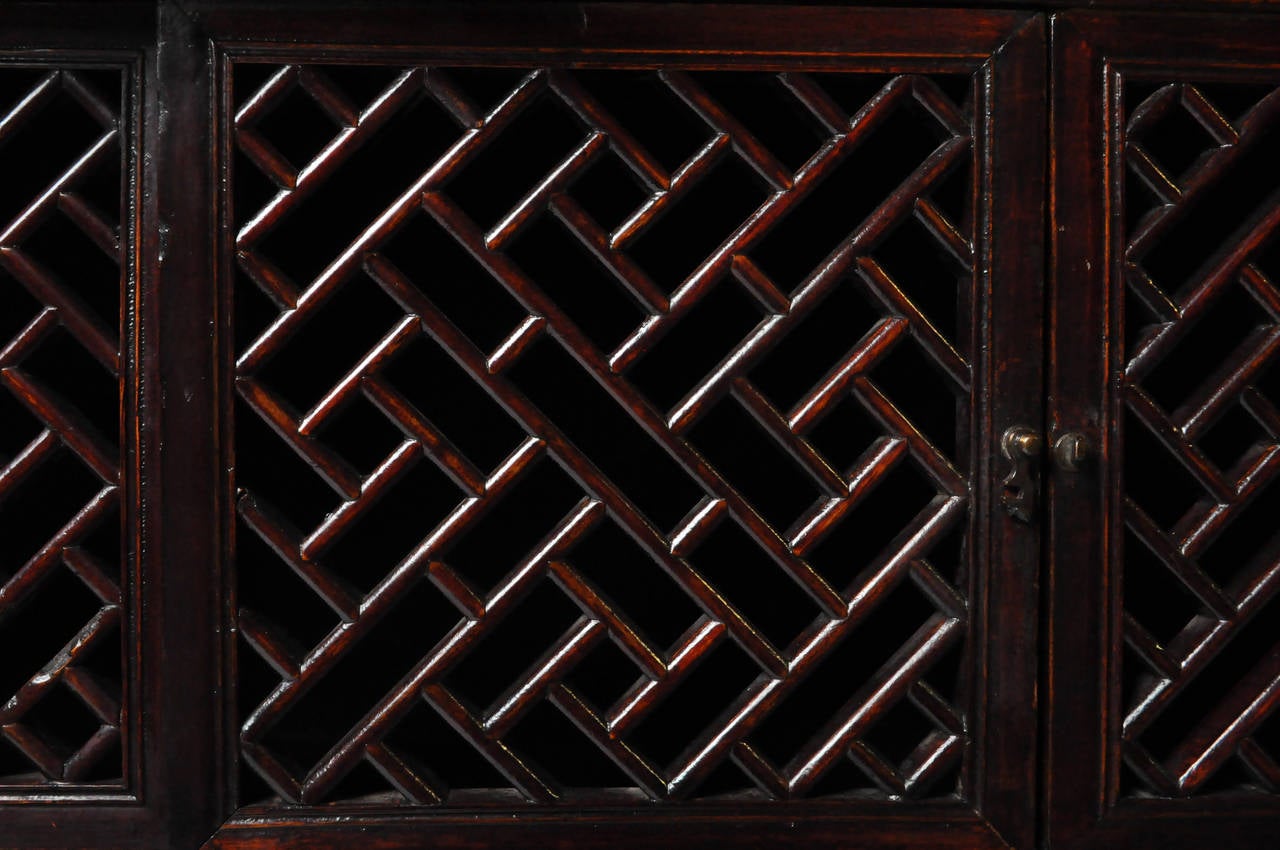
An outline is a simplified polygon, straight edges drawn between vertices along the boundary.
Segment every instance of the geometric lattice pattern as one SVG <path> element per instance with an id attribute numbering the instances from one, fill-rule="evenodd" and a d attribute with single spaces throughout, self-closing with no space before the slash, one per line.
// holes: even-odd
<path id="1" fill-rule="evenodd" d="M 536 802 L 746 797 L 781 799 L 848 793 L 897 799 L 958 794 L 966 747 L 971 381 L 975 193 L 971 78 L 810 73 L 240 65 L 234 71 L 231 224 L 225 256 L 235 271 L 235 459 L 241 799 L 305 805 L 366 800 L 430 806 L 493 798 Z"/>
<path id="2" fill-rule="evenodd" d="M 122 392 L 121 300 L 124 294 L 120 224 L 123 183 L 122 72 L 90 69 L 8 67 L 0 72 L 0 291 L 0 647 L 0 786 L 44 786 L 121 781 L 122 598 L 121 590 L 120 427 Z"/>
<path id="3" fill-rule="evenodd" d="M 1126 353 L 1116 383 L 1126 417 L 1123 433 L 1124 625 L 1126 687 L 1122 735 L 1129 791 L 1181 797 L 1221 789 L 1280 790 L 1280 743 L 1276 739 L 1276 696 L 1280 691 L 1280 540 L 1276 522 L 1280 498 L 1280 258 L 1275 247 L 1280 221 L 1280 91 L 1271 86 L 1167 84 L 1152 86 L 1129 80 L 1123 165 L 1126 180 L 1124 249 Z"/>

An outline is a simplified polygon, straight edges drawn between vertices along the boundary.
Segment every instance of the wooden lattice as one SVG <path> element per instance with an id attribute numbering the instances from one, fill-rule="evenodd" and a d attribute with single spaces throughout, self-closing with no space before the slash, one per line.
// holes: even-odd
<path id="1" fill-rule="evenodd" d="M 1280 357 L 1280 266 L 1273 246 L 1280 221 L 1280 176 L 1274 166 L 1280 138 L 1280 91 L 1265 85 L 1172 83 L 1153 86 L 1130 80 L 1122 165 L 1127 175 L 1123 267 L 1128 296 L 1125 358 L 1116 380 L 1120 411 L 1125 411 L 1122 519 L 1125 531 L 1123 636 L 1128 653 L 1121 739 L 1125 763 L 1141 792 L 1177 797 L 1234 787 L 1280 791 L 1280 753 L 1270 727 L 1280 688 L 1280 630 L 1275 626 L 1280 587 L 1280 537 L 1276 536 L 1280 435 L 1276 364 Z"/>
<path id="2" fill-rule="evenodd" d="M 242 62 L 234 73 L 232 234 L 223 256 L 235 274 L 236 627 L 240 637 L 241 759 L 284 802 L 314 804 L 373 794 L 422 805 L 467 801 L 466 788 L 532 801 L 684 798 L 736 791 L 774 800 L 851 791 L 892 798 L 955 794 L 967 743 L 963 650 L 968 630 L 969 437 L 975 204 L 970 78 L 838 74 L 536 69 L 266 67 Z M 734 590 L 738 557 L 775 583 Z M 937 275 L 914 274 L 927 254 Z"/>
<path id="3" fill-rule="evenodd" d="M 0 72 L 0 187 L 3 229 L 0 233 L 0 521 L 0 670 L 5 675 L 0 687 L 0 785 L 41 786 L 121 781 L 122 708 L 121 475 L 120 425 L 123 381 L 121 305 L 125 280 L 120 222 L 123 192 L 122 73 L 95 69 L 10 67 Z"/>

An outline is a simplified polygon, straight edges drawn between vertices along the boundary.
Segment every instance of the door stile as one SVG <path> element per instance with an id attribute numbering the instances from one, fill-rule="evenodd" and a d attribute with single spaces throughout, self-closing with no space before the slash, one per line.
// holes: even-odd
<path id="1" fill-rule="evenodd" d="M 1046 28 L 1044 16 L 1034 16 L 996 52 L 985 69 L 986 130 L 980 152 L 988 209 L 980 231 L 985 245 L 983 297 L 989 300 L 975 323 L 975 350 L 982 353 L 974 368 L 985 393 L 975 443 L 980 464 L 976 480 L 986 485 L 975 511 L 988 525 L 989 568 L 978 575 L 986 586 L 980 594 L 988 630 L 978 641 L 987 651 L 986 708 L 976 713 L 985 730 L 987 769 L 978 807 L 1012 846 L 1029 847 L 1033 844 L 1036 788 L 1037 687 L 1042 516 L 1038 509 L 1030 523 L 1014 519 L 1002 504 L 1001 482 L 1008 473 L 1010 461 L 1003 456 L 1000 444 L 1005 430 L 1019 426 L 1043 434 L 1044 271 Z M 1043 476 L 1047 462 L 1041 457 L 1038 469 Z M 977 343 L 985 336 L 990 347 Z"/>
<path id="2" fill-rule="evenodd" d="M 1101 740 L 1108 726 L 1105 688 L 1107 664 L 1106 578 L 1096 574 L 1097 565 L 1106 564 L 1106 527 L 1099 506 L 1107 503 L 1108 486 L 1103 474 L 1110 456 L 1109 430 L 1099 403 L 1107 383 L 1105 266 L 1109 211 L 1105 118 L 1089 96 L 1103 88 L 1103 70 L 1092 48 L 1068 20 L 1057 14 L 1051 21 L 1052 80 L 1050 90 L 1050 252 L 1048 370 L 1049 438 L 1066 431 L 1080 432 L 1098 448 L 1099 460 L 1071 477 L 1051 472 L 1047 477 L 1046 521 L 1047 651 L 1045 707 L 1044 794 L 1048 842 L 1056 844 L 1092 822 L 1101 808 Z"/>

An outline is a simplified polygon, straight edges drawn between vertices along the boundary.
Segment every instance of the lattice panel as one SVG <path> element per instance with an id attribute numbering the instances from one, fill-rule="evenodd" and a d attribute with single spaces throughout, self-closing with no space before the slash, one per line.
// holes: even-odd
<path id="1" fill-rule="evenodd" d="M 958 794 L 967 741 L 971 377 L 974 244 L 973 81 L 967 76 L 601 70 L 265 65 L 235 66 L 229 123 L 232 221 L 223 259 L 234 277 L 236 582 L 242 799 L 301 804 L 366 801 L 432 805 L 484 800 L 778 799 L 845 794 L 897 799 Z"/>
<path id="2" fill-rule="evenodd" d="M 1280 257 L 1275 240 L 1280 215 L 1280 89 L 1245 84 L 1128 83 L 1124 86 L 1126 137 L 1121 157 L 1125 182 L 1123 268 L 1126 290 L 1124 359 L 1116 378 L 1124 470 L 1122 521 L 1123 532 L 1125 684 L 1122 735 L 1125 793 L 1183 796 L 1229 789 L 1280 790 L 1280 723 L 1274 712 L 1280 687 L 1280 482 L 1280 288 Z"/>
<path id="3" fill-rule="evenodd" d="M 20 788 L 120 784 L 123 771 L 121 740 L 124 600 L 122 593 L 121 426 L 123 391 L 122 307 L 128 278 L 120 224 L 124 209 L 126 130 L 122 123 L 125 74 L 83 67 L 0 68 L 0 280 L 0 648 L 0 785 Z"/>

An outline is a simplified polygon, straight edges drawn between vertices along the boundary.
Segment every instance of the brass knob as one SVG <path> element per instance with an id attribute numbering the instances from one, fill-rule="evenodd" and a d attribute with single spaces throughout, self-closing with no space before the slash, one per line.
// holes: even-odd
<path id="1" fill-rule="evenodd" d="M 1038 431 L 1029 427 L 1016 425 L 1007 429 L 1001 436 L 1001 450 L 1009 465 L 1009 470 L 1003 481 L 1002 503 L 1006 511 L 1015 518 L 1025 523 L 1032 523 L 1036 521 L 1039 484 L 1038 464 L 1044 441 Z"/>
<path id="2" fill-rule="evenodd" d="M 1052 453 L 1056 465 L 1062 470 L 1070 472 L 1077 472 L 1088 459 L 1090 448 L 1087 438 L 1079 432 L 1067 432 L 1058 437 L 1053 446 Z"/>
<path id="3" fill-rule="evenodd" d="M 1002 446 L 1006 457 L 1013 460 L 1019 457 L 1033 458 L 1039 455 L 1042 445 L 1040 433 L 1033 429 L 1022 426 L 1015 426 L 1008 429 L 1002 436 Z"/>

